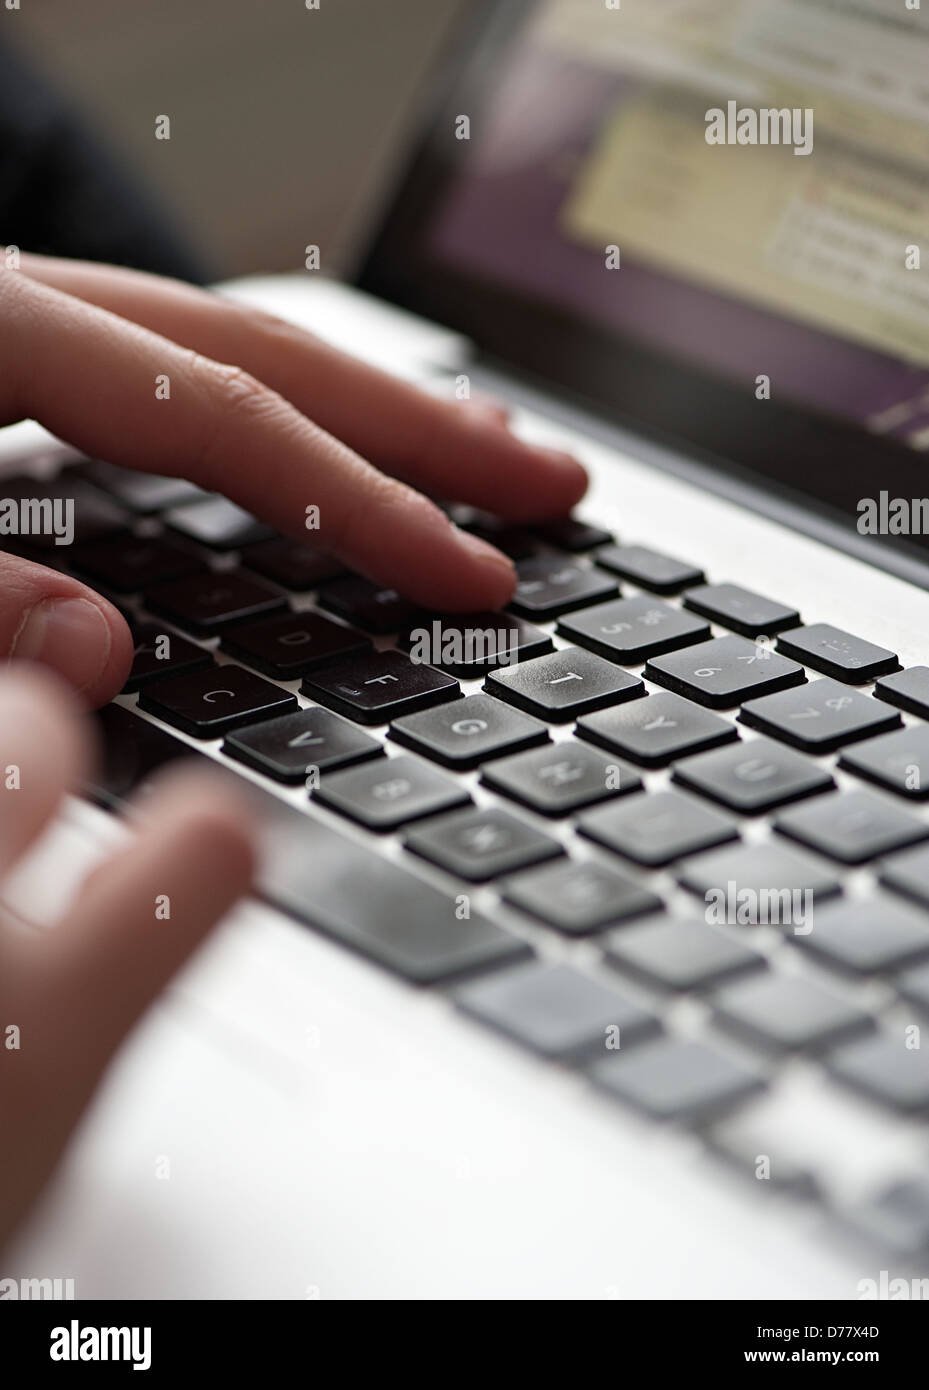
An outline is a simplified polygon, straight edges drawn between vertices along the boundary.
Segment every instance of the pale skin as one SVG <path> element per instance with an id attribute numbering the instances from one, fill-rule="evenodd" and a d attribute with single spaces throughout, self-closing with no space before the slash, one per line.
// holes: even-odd
<path id="1" fill-rule="evenodd" d="M 320 529 L 310 538 L 359 572 L 437 610 L 483 610 L 504 606 L 516 585 L 512 564 L 502 553 L 457 529 L 419 489 L 526 522 L 564 515 L 584 493 L 587 475 L 572 456 L 527 445 L 508 431 L 505 411 L 493 404 L 443 402 L 323 344 L 300 329 L 181 283 L 110 267 L 24 255 L 18 270 L 0 269 L 0 425 L 31 417 L 83 452 L 132 468 L 182 476 L 233 499 L 284 533 L 306 541 L 306 506 L 319 507 Z M 74 1125 L 124 1036 L 210 928 L 248 888 L 254 863 L 248 811 L 200 775 L 176 773 L 146 799 L 145 819 L 126 846 L 93 871 L 65 919 L 52 931 L 34 931 L 3 911 L 3 878 L 39 835 L 92 756 L 78 711 L 107 702 L 122 688 L 133 656 L 129 629 L 113 605 L 77 581 L 9 554 L 0 555 L 0 878 L 0 1106 L 6 1137 L 0 1149 L 0 1247 L 17 1227 L 46 1182 Z M 170 921 L 155 918 L 155 898 L 166 893 L 172 902 Z M 156 398 L 156 377 L 170 377 L 170 401 Z M 18 1028 L 19 1047 L 8 1047 L 7 1026 Z M 16 787 L 6 787 L 3 773 L 17 767 Z"/>

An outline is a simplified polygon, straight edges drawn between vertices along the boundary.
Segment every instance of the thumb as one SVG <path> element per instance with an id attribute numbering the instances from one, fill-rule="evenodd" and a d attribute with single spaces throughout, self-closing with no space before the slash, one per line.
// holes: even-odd
<path id="1" fill-rule="evenodd" d="M 126 621 L 113 605 L 76 580 L 14 555 L 0 552 L 0 660 L 36 662 L 57 672 L 92 707 L 110 700 L 123 687 L 132 662 L 133 643 Z"/>

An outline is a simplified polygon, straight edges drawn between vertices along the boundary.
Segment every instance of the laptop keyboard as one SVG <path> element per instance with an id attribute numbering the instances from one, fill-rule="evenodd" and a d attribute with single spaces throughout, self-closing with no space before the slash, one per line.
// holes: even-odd
<path id="1" fill-rule="evenodd" d="M 753 1177 L 763 1155 L 778 1189 L 831 1199 L 829 1176 L 804 1160 L 777 1120 L 778 1098 L 798 1069 L 827 1092 L 867 1098 L 877 1125 L 897 1124 L 911 1152 L 929 1158 L 929 1050 L 910 1043 L 929 1013 L 929 845 L 929 824 L 915 812 L 929 781 L 929 667 L 901 671 L 894 652 L 823 622 L 806 625 L 793 607 L 575 518 L 534 528 L 502 527 L 475 514 L 458 519 L 518 557 L 519 587 L 510 613 L 427 614 L 309 546 L 278 536 L 233 505 L 184 484 L 89 462 L 42 486 L 76 498 L 78 545 L 35 552 L 110 594 L 134 627 L 136 661 L 122 697 L 99 714 L 105 759 L 88 795 L 117 811 L 166 763 L 200 749 L 265 787 L 279 820 L 260 890 L 273 905 L 415 985 L 441 986 L 461 1013 L 546 1059 L 581 1071 L 604 1094 L 653 1118 L 692 1126 L 715 1152 Z M 894 1184 L 844 1201 L 845 1220 L 903 1249 L 916 1229 L 929 1234 L 929 1191 L 916 1165 L 900 1164 Z M 432 664 L 416 659 L 416 628 L 430 632 Z M 6 495 L 36 496 L 34 478 L 6 481 Z"/>

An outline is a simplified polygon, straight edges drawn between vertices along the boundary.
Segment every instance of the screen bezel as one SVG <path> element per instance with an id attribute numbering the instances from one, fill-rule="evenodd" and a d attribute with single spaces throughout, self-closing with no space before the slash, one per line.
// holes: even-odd
<path id="1" fill-rule="evenodd" d="M 465 20 L 454 34 L 423 123 L 423 133 L 354 280 L 361 289 L 465 334 L 475 345 L 482 360 L 513 371 L 537 386 L 558 392 L 614 423 L 756 484 L 760 488 L 801 502 L 856 534 L 858 500 L 876 495 L 892 478 L 891 496 L 923 497 L 927 459 L 921 452 L 799 403 L 772 398 L 761 403 L 744 386 L 629 337 L 614 334 L 566 310 L 430 258 L 428 247 L 429 220 L 470 147 L 447 136 L 458 113 L 467 112 L 473 124 L 533 0 L 471 0 Z M 929 537 L 876 536 L 865 538 L 877 564 L 882 550 L 929 564 Z"/>

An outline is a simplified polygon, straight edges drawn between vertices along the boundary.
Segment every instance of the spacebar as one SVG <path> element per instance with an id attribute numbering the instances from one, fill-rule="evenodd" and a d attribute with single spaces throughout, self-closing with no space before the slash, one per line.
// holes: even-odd
<path id="1" fill-rule="evenodd" d="M 300 812 L 281 809 L 268 831 L 264 865 L 259 876 L 259 891 L 266 900 L 408 980 L 420 984 L 436 983 L 472 971 L 514 961 L 531 954 L 529 945 L 473 911 L 465 918 L 463 897 L 441 891 L 340 833 Z"/>

